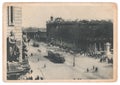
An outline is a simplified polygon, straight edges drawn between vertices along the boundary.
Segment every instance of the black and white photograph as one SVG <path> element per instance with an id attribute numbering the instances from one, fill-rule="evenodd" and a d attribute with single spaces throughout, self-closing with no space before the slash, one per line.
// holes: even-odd
<path id="1" fill-rule="evenodd" d="M 4 43 L 3 48 L 4 46 L 3 67 L 3 75 L 4 73 L 3 79 L 8 82 L 10 81 L 15 82 L 24 82 L 31 81 L 29 82 L 56 81 L 78 81 L 76 82 L 83 81 L 116 81 L 117 77 L 117 19 L 117 5 L 114 3 L 19 3 L 14 3 L 4 3 L 3 10 L 4 17 L 3 18 L 3 28 L 4 32 L 3 37 Z"/>

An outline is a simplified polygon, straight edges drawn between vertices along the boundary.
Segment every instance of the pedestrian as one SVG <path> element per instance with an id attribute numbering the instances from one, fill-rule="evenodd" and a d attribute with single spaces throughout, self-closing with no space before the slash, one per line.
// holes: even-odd
<path id="1" fill-rule="evenodd" d="M 87 67 L 87 72 L 89 72 L 89 69 Z"/>
<path id="2" fill-rule="evenodd" d="M 37 74 L 37 78 L 36 76 L 35 80 L 39 80 L 39 76 Z"/>
<path id="3" fill-rule="evenodd" d="M 102 62 L 102 58 L 101 57 L 100 62 Z"/>
<path id="4" fill-rule="evenodd" d="M 96 73 L 98 71 L 98 67 L 96 67 L 95 70 Z"/>
<path id="5" fill-rule="evenodd" d="M 28 45 L 29 47 L 30 39 L 30 38 L 28 38 Z"/>
<path id="6" fill-rule="evenodd" d="M 31 70 L 30 72 L 32 75 L 33 71 L 33 70 Z"/>
<path id="7" fill-rule="evenodd" d="M 93 67 L 93 71 L 95 69 L 94 65 Z"/>
<path id="8" fill-rule="evenodd" d="M 33 77 L 31 75 L 30 80 L 33 80 Z"/>
<path id="9" fill-rule="evenodd" d="M 38 60 L 39 62 L 39 57 Z"/>
<path id="10" fill-rule="evenodd" d="M 44 68 L 46 68 L 46 64 L 44 64 Z"/>
<path id="11" fill-rule="evenodd" d="M 31 53 L 31 58 L 33 55 L 33 53 Z"/>
<path id="12" fill-rule="evenodd" d="M 43 80 L 43 77 L 40 77 L 41 80 Z"/>

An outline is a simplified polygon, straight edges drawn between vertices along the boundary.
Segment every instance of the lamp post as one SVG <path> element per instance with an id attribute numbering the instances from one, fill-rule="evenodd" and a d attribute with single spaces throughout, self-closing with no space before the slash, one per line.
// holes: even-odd
<path id="1" fill-rule="evenodd" d="M 73 55 L 73 67 L 75 67 L 75 55 Z"/>
<path id="2" fill-rule="evenodd" d="M 73 51 L 71 52 L 73 56 L 73 66 L 74 68 L 76 63 L 75 60 L 75 53 Z"/>

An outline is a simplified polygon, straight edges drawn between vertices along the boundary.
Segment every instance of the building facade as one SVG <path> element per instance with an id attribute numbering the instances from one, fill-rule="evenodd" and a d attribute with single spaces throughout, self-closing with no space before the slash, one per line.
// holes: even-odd
<path id="1" fill-rule="evenodd" d="M 105 51 L 106 49 L 106 44 L 108 41 L 111 45 L 110 48 L 112 51 L 113 47 L 113 23 L 111 21 L 99 20 L 93 20 L 89 21 L 87 20 L 83 20 L 77 21 L 79 20 L 73 21 L 66 21 L 61 18 L 55 18 L 54 20 L 52 16 L 51 19 L 49 21 L 48 20 L 46 25 L 47 29 L 47 37 L 48 43 L 50 43 L 54 45 L 57 45 L 61 47 L 70 49 L 75 50 L 82 53 L 82 52 L 84 53 L 88 53 L 89 55 L 91 54 L 95 54 L 99 52 Z"/>
<path id="2" fill-rule="evenodd" d="M 27 36 L 29 38 L 36 41 L 46 42 L 46 28 L 39 28 L 31 27 L 27 27 L 29 28 L 24 28 L 23 31 Z"/>
<path id="3" fill-rule="evenodd" d="M 14 6 L 10 5 L 11 6 L 7 6 L 7 20 L 5 21 L 9 21 L 7 23 L 7 43 L 8 41 L 7 45 L 7 49 L 8 47 L 7 52 L 7 54 L 8 62 L 10 58 L 10 53 L 13 53 L 13 52 L 15 49 L 13 48 L 17 47 L 19 51 L 18 59 L 19 57 L 18 61 L 21 62 L 22 62 L 22 8 L 18 6 Z M 12 44 L 10 47 L 10 43 L 14 43 L 13 47 Z M 12 56 L 13 54 L 11 54 Z"/>

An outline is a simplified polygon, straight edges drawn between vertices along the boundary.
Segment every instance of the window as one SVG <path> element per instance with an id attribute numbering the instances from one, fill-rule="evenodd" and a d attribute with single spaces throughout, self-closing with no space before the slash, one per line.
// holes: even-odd
<path id="1" fill-rule="evenodd" d="M 8 14 L 8 26 L 14 26 L 14 15 L 13 10 L 14 12 L 14 7 L 12 6 L 8 6 L 7 10 Z"/>

